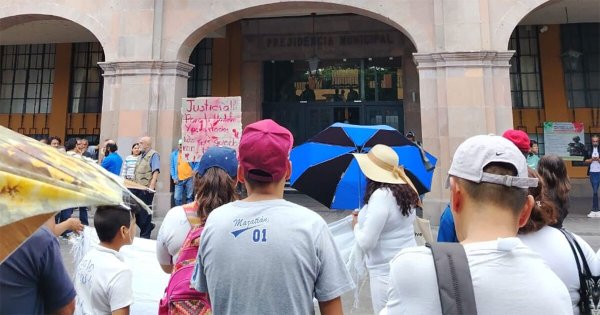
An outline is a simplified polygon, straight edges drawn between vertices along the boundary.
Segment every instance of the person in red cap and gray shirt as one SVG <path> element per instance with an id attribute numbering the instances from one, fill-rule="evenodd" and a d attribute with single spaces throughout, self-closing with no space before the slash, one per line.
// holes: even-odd
<path id="1" fill-rule="evenodd" d="M 321 314 L 342 314 L 341 294 L 354 289 L 354 284 L 337 249 L 332 236 L 325 221 L 313 211 L 283 199 L 284 186 L 291 173 L 289 155 L 293 142 L 293 137 L 289 131 L 268 118 L 249 125 L 244 129 L 239 146 L 239 157 L 238 180 L 245 184 L 248 194 L 246 199 L 230 203 L 213 210 L 206 222 L 191 283 L 194 288 L 201 292 L 209 292 L 213 314 L 315 314 L 313 298 L 318 299 Z"/>

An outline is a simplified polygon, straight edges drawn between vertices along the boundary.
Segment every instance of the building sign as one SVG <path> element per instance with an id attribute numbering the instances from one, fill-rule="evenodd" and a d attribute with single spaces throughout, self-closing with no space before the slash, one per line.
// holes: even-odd
<path id="1" fill-rule="evenodd" d="M 357 58 L 384 58 L 402 56 L 407 45 L 411 46 L 406 37 L 398 30 L 384 23 L 361 16 L 330 16 L 326 17 L 316 17 L 313 21 L 312 17 L 304 17 L 242 20 L 242 27 L 243 49 L 242 54 L 244 60 L 264 61 L 269 60 L 305 60 L 315 55 L 322 60 L 328 59 Z"/>
<path id="2" fill-rule="evenodd" d="M 545 154 L 554 154 L 559 156 L 565 160 L 576 161 L 583 161 L 585 153 L 584 132 L 584 127 L 583 123 L 575 122 L 544 122 L 544 142 Z"/>
<path id="3" fill-rule="evenodd" d="M 230 147 L 237 150 L 242 131 L 241 120 L 241 97 L 200 97 L 198 98 L 183 98 L 181 111 L 182 113 L 182 126 L 183 144 L 182 151 L 186 160 L 192 162 L 197 162 L 209 147 L 218 145 Z"/>
<path id="4" fill-rule="evenodd" d="M 294 34 L 286 36 L 270 36 L 268 35 L 261 38 L 262 44 L 265 48 L 290 47 L 301 48 L 306 47 L 339 46 L 356 46 L 384 44 L 394 44 L 394 39 L 391 33 L 365 33 L 361 34 L 335 34 L 331 35 L 325 34 Z"/>

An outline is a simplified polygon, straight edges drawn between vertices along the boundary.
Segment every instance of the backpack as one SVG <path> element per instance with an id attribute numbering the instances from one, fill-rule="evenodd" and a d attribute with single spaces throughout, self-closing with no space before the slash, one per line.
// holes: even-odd
<path id="1" fill-rule="evenodd" d="M 463 314 L 476 315 L 477 311 L 469 265 L 464 248 L 460 243 L 436 243 L 430 244 L 425 245 L 431 249 L 436 273 L 442 313 L 446 315 L 453 314 Z"/>
<path id="2" fill-rule="evenodd" d="M 174 315 L 178 314 L 193 315 L 205 315 L 212 314 L 208 294 L 199 292 L 192 288 L 190 283 L 193 273 L 199 247 L 201 233 L 204 227 L 200 225 L 200 220 L 195 215 L 195 203 L 183 206 L 190 223 L 192 227 L 188 233 L 179 252 L 179 255 L 174 267 L 163 297 L 160 302 L 158 315 Z"/>

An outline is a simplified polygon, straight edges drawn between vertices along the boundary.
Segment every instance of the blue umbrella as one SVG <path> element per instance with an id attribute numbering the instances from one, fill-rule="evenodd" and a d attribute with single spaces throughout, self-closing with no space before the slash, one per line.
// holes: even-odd
<path id="1" fill-rule="evenodd" d="M 375 144 L 384 144 L 390 146 L 398 153 L 401 164 L 420 194 L 426 193 L 430 190 L 436 158 L 423 150 L 417 145 L 406 138 L 397 130 L 387 125 L 377 125 L 365 126 L 339 123 L 335 123 L 319 133 L 307 142 L 293 149 L 291 153 L 292 173 L 290 180 L 291 186 L 313 198 L 331 209 L 354 209 L 362 207 L 362 200 L 366 185 L 366 179 L 360 170 L 357 162 L 351 153 L 367 153 Z"/>

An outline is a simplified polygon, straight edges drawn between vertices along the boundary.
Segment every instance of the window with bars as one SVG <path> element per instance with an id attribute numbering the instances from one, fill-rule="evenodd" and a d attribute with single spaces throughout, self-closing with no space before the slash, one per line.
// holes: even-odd
<path id="1" fill-rule="evenodd" d="M 71 77 L 70 92 L 70 104 L 69 108 L 71 113 L 100 113 L 102 109 L 102 102 L 103 82 L 102 71 L 98 63 L 104 61 L 105 56 L 101 45 L 97 42 L 91 42 L 87 43 L 74 43 L 72 47 Z"/>
<path id="2" fill-rule="evenodd" d="M 561 39 L 563 68 L 569 107 L 573 108 L 592 107 L 600 107 L 600 40 L 600 23 L 579 23 L 577 24 L 565 24 L 561 25 Z"/>
<path id="3" fill-rule="evenodd" d="M 513 108 L 543 108 L 543 97 L 541 77 L 539 51 L 537 26 L 528 26 L 517 26 L 511 36 L 509 44 L 509 50 L 515 50 L 515 53 L 510 62 L 510 77 L 512 102 Z"/>
<path id="4" fill-rule="evenodd" d="M 55 44 L 33 44 L 31 45 L 10 45 L 0 46 L 0 113 L 7 114 L 23 114 L 50 113 L 52 105 L 54 71 L 56 48 Z"/>
<path id="5" fill-rule="evenodd" d="M 191 55 L 189 61 L 194 67 L 190 73 L 190 76 L 188 80 L 188 91 L 187 96 L 190 97 L 211 96 L 212 65 L 212 53 L 213 39 L 204 39 L 196 46 Z"/>

